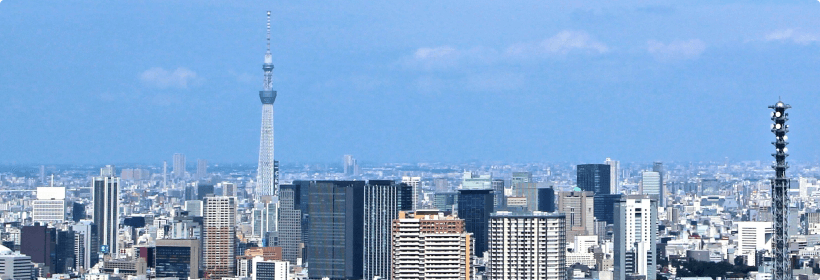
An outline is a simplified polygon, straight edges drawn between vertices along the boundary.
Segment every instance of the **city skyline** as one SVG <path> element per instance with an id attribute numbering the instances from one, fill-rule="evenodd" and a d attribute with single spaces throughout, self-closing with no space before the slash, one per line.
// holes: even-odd
<path id="1" fill-rule="evenodd" d="M 465 15 L 454 19 L 450 10 L 461 3 L 431 4 L 405 9 L 374 3 L 335 7 L 285 4 L 201 4 L 149 2 L 139 9 L 120 2 L 98 8 L 112 13 L 87 13 L 87 2 L 41 6 L 7 1 L 0 5 L 0 24 L 16 27 L 0 31 L 3 37 L 24 39 L 8 41 L 0 55 L 10 66 L 0 71 L 0 101 L 7 109 L 0 111 L 3 148 L 0 163 L 65 163 L 158 162 L 177 152 L 216 162 L 255 162 L 258 149 L 258 66 L 265 21 L 258 15 L 272 9 L 272 52 L 279 70 L 273 81 L 287 98 L 278 100 L 277 148 L 280 162 L 330 162 L 350 153 L 365 162 L 488 161 L 542 162 L 597 162 L 606 156 L 625 161 L 767 160 L 766 107 L 777 95 L 795 106 L 792 138 L 795 161 L 818 161 L 820 151 L 810 139 L 820 137 L 820 131 L 810 129 L 820 118 L 813 78 L 819 25 L 812 12 L 820 8 L 816 2 L 787 4 L 697 3 L 684 7 L 667 0 L 652 6 L 636 2 L 553 5 L 525 2 L 507 6 L 489 3 L 463 6 Z M 679 27 L 674 23 L 695 20 L 728 5 L 743 11 L 734 21 L 704 19 L 709 27 Z M 789 17 L 766 17 L 772 8 Z M 99 133 L 115 133 L 118 137 L 87 137 Z M 37 73 L 58 73 L 47 80 Z M 425 22 L 409 25 L 417 15 Z M 600 22 L 614 23 L 616 27 L 601 27 Z M 635 31 L 649 23 L 653 28 Z M 520 19 L 508 20 L 514 12 Z"/>

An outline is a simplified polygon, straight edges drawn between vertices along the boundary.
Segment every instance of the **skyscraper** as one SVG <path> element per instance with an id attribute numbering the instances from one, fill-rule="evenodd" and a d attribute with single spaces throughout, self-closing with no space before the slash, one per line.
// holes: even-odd
<path id="1" fill-rule="evenodd" d="M 394 219 L 398 218 L 398 212 L 400 211 L 401 191 L 402 184 L 387 180 L 370 180 L 364 190 L 364 252 L 363 279 L 373 279 L 374 276 L 379 276 L 385 279 L 391 279 L 390 272 L 392 224 Z"/>
<path id="2" fill-rule="evenodd" d="M 75 259 L 75 263 L 74 267 L 76 271 L 83 273 L 94 266 L 98 261 L 99 240 L 97 234 L 98 230 L 96 225 L 91 220 L 83 220 L 73 225 L 72 228 L 75 234 L 75 244 L 74 249 Z"/>
<path id="3" fill-rule="evenodd" d="M 412 210 L 416 210 L 419 204 L 419 198 L 421 195 L 421 177 L 402 176 L 401 184 L 402 183 L 406 184 L 412 188 Z"/>
<path id="4" fill-rule="evenodd" d="M 506 211 L 498 211 L 490 217 L 490 244 L 488 274 L 490 280 L 525 279 L 566 280 L 566 265 L 567 238 L 565 234 L 565 219 L 564 214 L 558 213 L 531 212 L 517 213 Z"/>
<path id="5" fill-rule="evenodd" d="M 207 160 L 203 159 L 197 159 L 197 165 L 196 180 L 200 180 L 206 177 L 207 175 Z"/>
<path id="6" fill-rule="evenodd" d="M 475 255 L 479 257 L 483 257 L 488 248 L 488 226 L 490 215 L 494 210 L 493 203 L 493 189 L 464 189 L 459 190 L 458 205 L 458 217 L 465 220 L 465 230 L 473 234 L 475 241 Z"/>
<path id="7" fill-rule="evenodd" d="M 538 196 L 538 204 L 537 211 L 546 212 L 555 212 L 555 192 L 553 187 L 546 188 L 537 188 Z"/>
<path id="8" fill-rule="evenodd" d="M 216 279 L 234 276 L 236 247 L 235 248 L 236 216 L 236 203 L 235 198 L 222 196 L 210 196 L 204 198 L 204 236 L 203 240 L 204 264 L 204 277 L 210 279 Z"/>
<path id="9" fill-rule="evenodd" d="M 594 195 L 594 214 L 595 218 L 599 221 L 604 221 L 608 224 L 613 224 L 615 215 L 615 205 L 620 201 L 622 194 L 603 194 L 599 195 Z"/>
<path id="10" fill-rule="evenodd" d="M 293 264 L 297 264 L 297 259 L 301 258 L 300 245 L 303 243 L 302 238 L 302 229 L 301 220 L 302 216 L 301 205 L 301 192 L 300 185 L 293 184 L 289 185 L 280 185 L 279 202 L 279 215 L 278 219 L 279 241 L 279 245 L 282 249 L 283 260 L 287 261 Z"/>
<path id="11" fill-rule="evenodd" d="M 325 277 L 333 279 L 362 279 L 363 267 L 363 247 L 364 193 L 365 183 L 361 181 L 312 181 L 309 188 L 309 242 L 307 246 L 308 259 L 310 263 L 309 278 L 318 279 Z"/>
<path id="12" fill-rule="evenodd" d="M 614 280 L 626 280 L 628 276 L 643 276 L 648 280 L 656 280 L 656 263 L 657 217 L 657 201 L 645 196 L 624 196 L 615 207 L 614 238 Z"/>
<path id="13" fill-rule="evenodd" d="M 648 195 L 657 201 L 660 201 L 662 194 L 661 195 L 662 185 L 661 176 L 659 172 L 651 171 L 643 171 L 641 174 L 641 178 L 640 193 L 644 195 Z"/>
<path id="14" fill-rule="evenodd" d="M 496 208 L 500 208 L 504 206 L 504 202 L 505 196 L 504 192 L 505 188 L 505 181 L 502 179 L 493 179 L 492 182 L 492 188 L 494 191 L 494 207 Z"/>
<path id="15" fill-rule="evenodd" d="M 176 153 L 173 157 L 173 169 L 174 177 L 180 179 L 185 177 L 186 169 L 186 159 L 184 154 L 180 153 Z"/>
<path id="16" fill-rule="evenodd" d="M 272 196 L 276 194 L 274 179 L 275 175 L 274 156 L 274 102 L 278 93 L 272 89 L 272 71 L 274 68 L 272 61 L 272 55 L 270 49 L 270 10 L 267 13 L 267 50 L 264 59 L 263 69 L 264 75 L 263 90 L 259 92 L 260 99 L 262 104 L 262 113 L 260 145 L 255 198 L 258 199 L 262 196 Z"/>
<path id="17" fill-rule="evenodd" d="M 566 192 L 559 192 L 558 203 L 558 212 L 562 213 L 566 215 L 566 220 L 567 238 L 572 239 L 578 235 L 591 235 L 594 231 L 594 202 L 593 193 L 588 191 L 581 191 L 576 187 L 574 191 Z"/>
<path id="18" fill-rule="evenodd" d="M 101 246 L 103 253 L 118 254 L 117 241 L 118 236 L 117 232 L 119 227 L 119 210 L 118 206 L 119 190 L 119 178 L 115 177 L 114 166 L 109 165 L 101 169 L 101 176 L 94 178 L 92 183 L 94 207 L 94 211 L 93 220 L 98 229 L 99 246 Z"/>
<path id="19" fill-rule="evenodd" d="M 352 155 L 344 155 L 343 158 L 343 173 L 346 175 L 353 175 L 355 167 L 354 165 L 355 161 Z"/>
<path id="20" fill-rule="evenodd" d="M 610 166 L 610 194 L 616 194 L 620 193 L 620 183 L 619 178 L 620 162 L 606 157 L 605 164 Z"/>
<path id="21" fill-rule="evenodd" d="M 657 162 L 657 161 L 653 163 L 653 171 L 658 172 L 659 178 L 659 191 L 658 202 L 660 207 L 666 207 L 666 185 L 664 181 L 665 173 L 664 167 L 662 162 Z"/>
<path id="22" fill-rule="evenodd" d="M 577 166 L 577 186 L 584 191 L 591 191 L 595 194 L 609 194 L 611 188 L 610 169 L 610 165 L 602 164 L 582 164 Z"/>
<path id="23" fill-rule="evenodd" d="M 452 279 L 467 280 L 471 279 L 471 261 L 472 249 L 471 234 L 465 231 L 464 221 L 451 215 L 445 216 L 443 212 L 427 210 L 418 210 L 414 212 L 399 212 L 398 218 L 393 221 L 392 226 L 393 235 L 391 244 L 392 258 L 391 264 L 392 268 L 391 278 L 382 278 L 382 279 L 405 280 L 430 279 Z"/>

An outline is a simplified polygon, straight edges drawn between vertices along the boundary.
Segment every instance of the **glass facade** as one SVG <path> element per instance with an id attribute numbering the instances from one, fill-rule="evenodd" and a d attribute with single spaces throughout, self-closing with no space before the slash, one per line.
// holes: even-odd
<path id="1" fill-rule="evenodd" d="M 333 279 L 361 279 L 363 275 L 363 202 L 365 181 L 316 181 L 310 183 L 309 194 L 309 221 L 310 227 L 307 254 L 310 261 L 309 278 L 316 279 L 327 277 Z"/>
<path id="2" fill-rule="evenodd" d="M 493 189 L 463 189 L 459 190 L 458 205 L 458 217 L 465 220 L 465 227 L 466 231 L 472 233 L 475 239 L 475 255 L 479 257 L 483 257 L 488 248 L 488 228 L 490 215 L 494 210 Z"/>
<path id="3" fill-rule="evenodd" d="M 190 264 L 191 258 L 191 247 L 179 247 L 157 246 L 155 252 L 156 278 L 171 277 L 176 277 L 180 279 L 186 279 L 189 277 L 191 270 Z"/>
<path id="4" fill-rule="evenodd" d="M 591 191 L 595 194 L 610 194 L 610 186 L 611 182 L 610 177 L 610 165 L 602 164 L 583 164 L 577 166 L 577 186 L 584 191 Z"/>

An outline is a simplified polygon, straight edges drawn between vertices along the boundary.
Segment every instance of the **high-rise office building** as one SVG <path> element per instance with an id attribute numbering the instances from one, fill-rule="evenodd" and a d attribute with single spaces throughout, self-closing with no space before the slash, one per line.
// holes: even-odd
<path id="1" fill-rule="evenodd" d="M 450 279 L 467 280 L 471 279 L 472 234 L 465 231 L 464 221 L 453 216 L 434 210 L 418 210 L 414 212 L 399 211 L 398 218 L 391 223 L 393 232 L 391 245 L 392 257 L 392 278 L 381 278 L 384 279 L 405 280 L 428 279 Z"/>
<path id="2" fill-rule="evenodd" d="M 274 68 L 272 61 L 272 55 L 270 49 L 270 11 L 267 12 L 267 50 L 265 54 L 263 67 L 264 75 L 263 90 L 258 93 L 262 104 L 262 112 L 261 131 L 256 188 L 254 199 L 258 199 L 263 196 L 273 196 L 277 194 L 274 179 L 275 175 L 274 156 L 274 103 L 278 93 L 272 89 L 273 83 L 272 72 Z"/>
<path id="3" fill-rule="evenodd" d="M 274 197 L 270 196 L 262 196 L 257 201 L 253 210 L 253 236 L 260 238 L 266 238 L 268 233 L 273 232 L 278 232 L 278 201 L 274 200 Z M 274 245 L 279 240 L 268 240 L 266 241 L 272 241 Z"/>
<path id="4" fill-rule="evenodd" d="M 234 276 L 236 247 L 235 237 L 236 227 L 236 201 L 234 197 L 216 196 L 204 197 L 204 231 L 203 246 L 204 278 L 215 279 Z"/>
<path id="5" fill-rule="evenodd" d="M 495 280 L 518 279 L 531 279 L 562 280 L 566 279 L 566 265 L 567 238 L 565 234 L 565 215 L 560 213 L 546 213 L 538 211 L 532 212 L 517 213 L 506 211 L 498 211 L 490 217 L 490 239 L 489 262 L 487 266 L 489 279 Z"/>
<path id="6" fill-rule="evenodd" d="M 665 170 L 662 162 L 653 162 L 653 172 L 658 172 L 659 178 L 659 191 L 658 202 L 660 207 L 666 207 L 666 192 L 667 194 L 666 185 L 664 180 L 665 174 Z"/>
<path id="7" fill-rule="evenodd" d="M 361 279 L 363 270 L 363 247 L 364 193 L 365 183 L 361 181 L 312 181 L 309 188 L 309 207 L 308 211 L 309 223 L 309 235 L 307 247 L 308 260 L 311 265 L 307 275 L 312 279 L 319 279 L 325 277 L 333 279 Z"/>
<path id="8" fill-rule="evenodd" d="M 662 181 L 660 173 L 655 171 L 642 171 L 641 176 L 640 193 L 644 195 L 648 195 L 657 201 L 661 201 L 662 192 Z"/>
<path id="9" fill-rule="evenodd" d="M 505 197 L 504 193 L 505 189 L 505 181 L 502 179 L 493 179 L 492 182 L 492 188 L 494 191 L 494 206 L 496 209 L 504 206 L 504 201 Z"/>
<path id="10" fill-rule="evenodd" d="M 373 277 L 378 276 L 384 279 L 391 279 L 390 272 L 392 224 L 394 219 L 398 218 L 398 212 L 405 209 L 400 209 L 401 193 L 402 184 L 406 186 L 411 186 L 407 183 L 397 184 L 396 182 L 387 180 L 370 180 L 364 190 L 364 252 L 363 275 L 365 279 L 373 279 Z"/>
<path id="11" fill-rule="evenodd" d="M 23 254 L 17 253 L 4 246 L 0 246 L 0 279 L 33 279 L 33 272 L 34 270 L 31 257 Z"/>
<path id="12" fill-rule="evenodd" d="M 553 187 L 549 187 L 547 188 L 538 188 L 537 190 L 538 196 L 537 211 L 546 212 L 555 212 L 555 192 Z"/>
<path id="13" fill-rule="evenodd" d="M 215 191 L 214 186 L 213 184 L 209 184 L 200 182 L 198 183 L 197 184 L 197 200 L 202 200 L 206 197 L 210 195 L 215 195 Z"/>
<path id="14" fill-rule="evenodd" d="M 90 220 L 81 220 L 72 226 L 75 236 L 74 248 L 75 262 L 74 269 L 82 274 L 92 268 L 99 260 L 99 248 L 98 227 Z"/>
<path id="15" fill-rule="evenodd" d="M 119 193 L 119 178 L 114 176 L 114 167 L 109 165 L 101 169 L 101 176 L 94 178 L 92 182 L 94 209 L 93 220 L 98 229 L 99 244 L 101 249 L 101 253 L 108 254 L 118 254 L 118 242 L 119 216 L 120 216 L 118 203 Z"/>
<path id="16" fill-rule="evenodd" d="M 433 208 L 443 211 L 453 211 L 453 207 L 458 204 L 458 198 L 459 192 L 445 192 L 441 193 L 434 193 Z"/>
<path id="17" fill-rule="evenodd" d="M 199 180 L 203 179 L 203 178 L 207 177 L 207 160 L 203 159 L 197 159 L 197 164 L 196 179 Z"/>
<path id="18" fill-rule="evenodd" d="M 278 219 L 279 245 L 282 249 L 283 260 L 287 261 L 296 265 L 302 256 L 300 247 L 303 245 L 302 237 L 302 228 L 301 221 L 302 217 L 301 204 L 301 192 L 300 185 L 292 184 L 280 185 L 279 202 L 279 214 Z"/>
<path id="19" fill-rule="evenodd" d="M 201 251 L 201 245 L 199 240 L 195 239 L 158 239 L 156 243 L 154 254 L 155 273 L 157 278 L 174 277 L 181 279 L 186 279 L 190 278 L 195 279 L 199 278 L 199 272 Z"/>
<path id="20" fill-rule="evenodd" d="M 186 169 L 186 159 L 185 155 L 180 153 L 176 153 L 173 157 L 173 171 L 174 177 L 180 179 L 185 177 Z"/>
<path id="21" fill-rule="evenodd" d="M 538 194 L 537 183 L 529 181 L 531 182 L 518 182 L 513 185 L 513 192 L 514 196 L 521 197 L 525 198 L 526 203 L 526 207 L 525 207 L 527 211 L 537 211 L 538 207 Z"/>
<path id="22" fill-rule="evenodd" d="M 421 188 L 421 177 L 402 176 L 401 184 L 402 183 L 406 184 L 412 188 L 412 210 L 416 210 L 419 204 L 422 193 Z"/>
<path id="23" fill-rule="evenodd" d="M 346 175 L 353 175 L 355 167 L 354 162 L 355 164 L 355 161 L 352 155 L 344 155 L 343 158 L 343 173 Z"/>
<path id="24" fill-rule="evenodd" d="M 511 185 L 515 186 L 515 184 L 521 183 L 525 183 L 534 182 L 531 172 L 512 172 L 511 181 Z"/>
<path id="25" fill-rule="evenodd" d="M 609 194 L 611 181 L 610 176 L 610 165 L 602 164 L 582 164 L 577 166 L 577 186 L 584 191 L 590 191 L 596 194 Z"/>
<path id="26" fill-rule="evenodd" d="M 33 263 L 38 263 L 50 268 L 54 267 L 53 262 L 56 251 L 56 229 L 35 223 L 33 226 L 22 226 L 20 233 L 20 253 L 30 256 Z"/>
<path id="27" fill-rule="evenodd" d="M 195 216 L 202 217 L 203 215 L 203 201 L 201 200 L 187 200 L 189 201 L 185 201 L 185 209 L 188 213 L 189 216 Z"/>
<path id="28" fill-rule="evenodd" d="M 469 172 L 464 172 L 462 180 L 462 189 L 492 189 L 492 176 L 489 174 L 480 175 L 475 173 Z"/>
<path id="29" fill-rule="evenodd" d="M 619 203 L 622 195 L 620 194 L 603 194 L 599 195 L 594 195 L 594 204 L 593 208 L 594 212 L 594 217 L 599 221 L 604 221 L 608 224 L 613 224 L 615 215 L 615 205 Z"/>
<path id="30" fill-rule="evenodd" d="M 488 249 L 488 225 L 490 214 L 494 212 L 493 193 L 493 189 L 459 189 L 458 208 L 458 217 L 465 220 L 465 230 L 473 234 L 475 242 L 475 255 L 482 258 Z"/>
<path id="31" fill-rule="evenodd" d="M 32 220 L 35 222 L 58 224 L 64 222 L 66 216 L 65 187 L 38 187 L 37 190 L 36 200 L 32 201 Z"/>
<path id="32" fill-rule="evenodd" d="M 566 218 L 567 238 L 573 239 L 577 235 L 590 235 L 594 233 L 594 201 L 593 192 L 589 191 L 582 191 L 576 187 L 574 191 L 564 192 L 559 192 L 558 197 L 558 212 L 565 214 Z"/>
<path id="33" fill-rule="evenodd" d="M 633 276 L 642 276 L 643 279 L 656 280 L 656 268 L 657 212 L 658 206 L 657 201 L 645 196 L 624 196 L 615 207 L 614 238 L 614 269 L 613 280 L 619 280 L 634 279 Z"/>
<path id="34" fill-rule="evenodd" d="M 620 179 L 619 181 L 620 162 L 606 157 L 605 164 L 610 166 L 610 194 L 616 194 L 620 193 Z"/>

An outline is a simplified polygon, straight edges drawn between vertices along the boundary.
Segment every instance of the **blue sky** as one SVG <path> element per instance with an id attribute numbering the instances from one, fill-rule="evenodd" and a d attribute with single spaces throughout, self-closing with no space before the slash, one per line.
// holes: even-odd
<path id="1" fill-rule="evenodd" d="M 380 162 L 459 161 L 467 160 L 599 162 L 607 156 L 625 161 L 770 160 L 769 106 L 780 96 L 791 105 L 791 159 L 820 161 L 820 86 L 820 3 L 813 1 L 437 1 L 390 2 L 374 1 L 126 1 L 115 3 L 92 1 L 2 1 L 0 5 L 0 163 L 151 163 L 168 160 L 175 151 L 214 162 L 253 163 L 257 160 L 261 111 L 258 93 L 262 85 L 261 63 L 265 49 L 265 10 L 273 11 L 274 88 L 279 92 L 275 107 L 276 159 L 286 162 L 339 162 L 343 154 L 352 154 L 361 161 Z"/>

